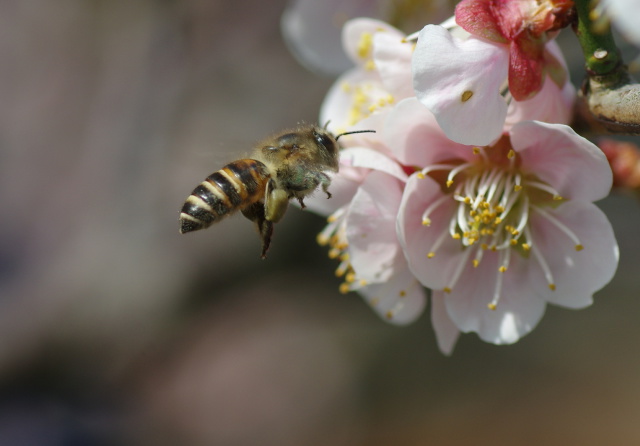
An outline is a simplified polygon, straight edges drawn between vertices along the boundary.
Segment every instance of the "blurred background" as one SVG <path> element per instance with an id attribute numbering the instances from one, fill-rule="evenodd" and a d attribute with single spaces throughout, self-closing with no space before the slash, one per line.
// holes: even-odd
<path id="1" fill-rule="evenodd" d="M 247 155 L 253 143 L 275 130 L 316 120 L 319 106 L 333 79 L 314 76 L 297 63 L 283 42 L 278 25 L 287 1 L 234 0 L 3 0 L 0 4 L 0 416 L 0 446 L 125 445 L 501 445 L 640 444 L 640 274 L 640 209 L 632 198 L 614 195 L 600 203 L 612 221 L 621 247 L 621 265 L 613 282 L 597 294 L 594 306 L 579 313 L 550 306 L 538 329 L 515 345 L 498 347 L 481 342 L 475 335 L 462 336 L 451 358 L 439 353 L 427 314 L 409 327 L 395 327 L 382 322 L 356 294 L 340 295 L 333 262 L 314 241 L 325 219 L 293 208 L 277 228 L 268 260 L 259 260 L 260 244 L 251 224 L 239 217 L 226 220 L 210 230 L 179 236 L 176 216 L 185 198 L 202 179 L 229 161 Z M 575 81 L 580 82 L 582 61 L 573 35 L 564 38 Z"/>

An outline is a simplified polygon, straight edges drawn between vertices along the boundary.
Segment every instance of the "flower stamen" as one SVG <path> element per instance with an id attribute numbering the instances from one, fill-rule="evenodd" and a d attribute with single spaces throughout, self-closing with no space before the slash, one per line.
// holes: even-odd
<path id="1" fill-rule="evenodd" d="M 559 229 L 573 241 L 576 251 L 580 251 L 585 248 L 581 243 L 578 237 L 570 228 L 565 225 L 555 217 L 549 213 L 538 206 L 532 205 L 532 209 L 539 213 L 542 216 Z"/>

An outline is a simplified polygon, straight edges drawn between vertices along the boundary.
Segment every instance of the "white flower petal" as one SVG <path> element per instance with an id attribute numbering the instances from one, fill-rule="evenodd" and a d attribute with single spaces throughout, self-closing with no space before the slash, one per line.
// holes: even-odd
<path id="1" fill-rule="evenodd" d="M 376 68 L 385 87 L 391 94 L 396 102 L 402 99 L 414 96 L 412 80 L 412 69 L 411 64 L 413 52 L 413 45 L 402 37 L 393 33 L 383 32 L 379 32 L 375 34 L 373 42 L 374 47 L 373 54 Z"/>
<path id="2" fill-rule="evenodd" d="M 352 63 L 343 51 L 341 44 L 340 25 L 336 23 L 334 19 L 337 11 L 343 9 L 344 0 L 325 0 L 321 2 L 310 0 L 292 0 L 288 5 L 281 18 L 281 30 L 286 44 L 291 52 L 301 64 L 313 71 L 331 75 L 336 75 L 351 67 Z M 353 16 L 363 15 L 359 14 Z"/>
<path id="3" fill-rule="evenodd" d="M 388 97 L 388 93 L 385 89 L 377 73 L 373 71 L 367 71 L 357 68 L 348 71 L 338 78 L 329 90 L 321 106 L 319 122 L 323 125 L 329 122 L 328 129 L 334 133 L 339 133 L 350 129 L 360 121 L 370 116 L 374 107 L 382 100 Z"/>
<path id="4" fill-rule="evenodd" d="M 342 32 L 342 42 L 346 53 L 357 65 L 365 65 L 368 61 L 372 60 L 373 54 L 373 38 L 376 33 L 386 33 L 399 39 L 403 38 L 404 34 L 387 23 L 380 20 L 362 17 L 351 20 L 344 24 Z"/>
<path id="5" fill-rule="evenodd" d="M 507 78 L 508 62 L 508 52 L 506 47 L 496 45 L 471 37 L 464 41 L 455 38 L 444 28 L 434 25 L 428 25 L 420 32 L 418 43 L 414 53 L 413 64 L 414 89 L 419 100 L 433 112 L 438 122 L 447 136 L 454 141 L 465 144 L 487 145 L 499 137 L 502 132 L 508 106 L 500 94 L 500 88 Z"/>

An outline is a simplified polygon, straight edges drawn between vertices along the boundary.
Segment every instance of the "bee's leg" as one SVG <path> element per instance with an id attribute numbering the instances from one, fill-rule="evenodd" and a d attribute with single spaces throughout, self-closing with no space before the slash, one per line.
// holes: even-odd
<path id="1" fill-rule="evenodd" d="M 328 190 L 329 185 L 330 186 L 331 182 L 331 178 L 327 175 L 323 173 L 319 173 L 319 175 L 318 176 L 322 185 L 322 190 L 327 194 L 327 198 L 329 199 L 333 196 L 332 195 Z"/>
<path id="2" fill-rule="evenodd" d="M 305 209 L 306 207 L 305 203 L 304 205 L 303 197 L 301 196 L 297 196 L 296 198 L 298 201 L 301 207 L 301 209 Z"/>
<path id="3" fill-rule="evenodd" d="M 242 214 L 247 218 L 255 223 L 262 242 L 262 250 L 261 257 L 264 259 L 269 248 L 273 231 L 273 222 L 267 220 L 265 216 L 265 205 L 261 202 L 257 202 L 242 210 Z"/>
<path id="4" fill-rule="evenodd" d="M 286 212 L 289 202 L 289 197 L 287 192 L 283 189 L 277 189 L 275 186 L 275 181 L 271 180 L 267 183 L 266 189 L 264 209 L 265 207 L 265 216 L 266 220 L 274 223 L 280 221 Z"/>

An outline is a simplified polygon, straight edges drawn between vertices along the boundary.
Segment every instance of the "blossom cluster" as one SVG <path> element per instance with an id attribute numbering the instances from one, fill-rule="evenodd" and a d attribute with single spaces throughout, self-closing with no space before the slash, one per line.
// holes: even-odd
<path id="1" fill-rule="evenodd" d="M 328 216 L 328 224 L 317 238 L 340 263 L 335 273 L 344 279 L 341 291 L 358 291 L 382 318 L 396 324 L 410 323 L 423 313 L 430 289 L 430 314 L 440 350 L 450 354 L 461 332 L 476 332 L 482 340 L 497 344 L 513 344 L 537 325 L 548 303 L 574 309 L 590 306 L 593 293 L 609 283 L 618 265 L 618 247 L 609 221 L 593 202 L 606 197 L 612 185 L 612 171 L 603 152 L 569 127 L 575 95 L 560 48 L 552 39 L 567 23 L 571 2 L 465 0 L 457 5 L 455 17 L 440 25 L 428 25 L 410 37 L 382 21 L 362 18 L 347 22 L 342 33 L 343 48 L 355 66 L 340 76 L 328 93 L 320 113 L 320 122 L 328 122 L 331 131 L 376 130 L 344 137 L 340 171 L 332 180 L 332 200 L 316 197 L 308 202 L 309 208 Z"/>

